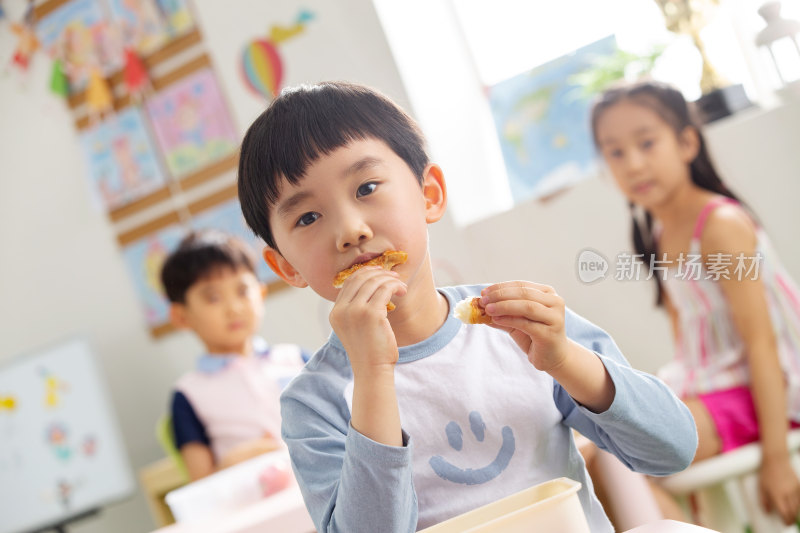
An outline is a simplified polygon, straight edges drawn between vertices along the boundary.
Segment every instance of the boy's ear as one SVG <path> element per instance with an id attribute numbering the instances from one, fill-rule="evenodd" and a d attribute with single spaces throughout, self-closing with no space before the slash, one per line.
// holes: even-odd
<path id="1" fill-rule="evenodd" d="M 278 276 L 289 284 L 295 287 L 302 288 L 309 286 L 305 281 L 289 262 L 278 252 L 267 245 L 263 250 L 263 257 L 268 265 Z"/>
<path id="2" fill-rule="evenodd" d="M 686 164 L 690 164 L 698 155 L 700 148 L 700 140 L 699 133 L 695 127 L 691 126 L 687 126 L 680 135 L 680 142 L 682 149 L 683 160 Z"/>
<path id="3" fill-rule="evenodd" d="M 435 222 L 441 219 L 446 209 L 447 201 L 447 194 L 446 185 L 441 167 L 432 163 L 427 165 L 423 172 L 423 180 L 422 187 L 426 205 L 426 222 L 431 223 Z"/>
<path id="4" fill-rule="evenodd" d="M 176 303 L 171 303 L 170 305 L 169 312 L 170 320 L 173 326 L 179 329 L 184 329 L 188 327 L 188 322 L 187 318 L 186 307 L 184 304 Z"/>

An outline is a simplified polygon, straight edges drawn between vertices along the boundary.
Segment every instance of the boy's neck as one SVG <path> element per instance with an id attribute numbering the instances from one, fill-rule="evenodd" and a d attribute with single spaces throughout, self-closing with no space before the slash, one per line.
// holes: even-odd
<path id="1" fill-rule="evenodd" d="M 206 345 L 207 355 L 212 356 L 221 357 L 228 356 L 249 357 L 254 355 L 253 341 L 250 338 L 241 345 L 227 347 L 219 346 L 212 346 Z"/>
<path id="2" fill-rule="evenodd" d="M 432 336 L 446 321 L 449 311 L 449 305 L 446 298 L 436 289 L 431 270 L 430 268 L 418 274 L 419 278 L 409 285 L 409 290 L 396 310 L 389 313 L 388 318 L 395 335 L 398 347 L 409 346 L 423 341 Z"/>

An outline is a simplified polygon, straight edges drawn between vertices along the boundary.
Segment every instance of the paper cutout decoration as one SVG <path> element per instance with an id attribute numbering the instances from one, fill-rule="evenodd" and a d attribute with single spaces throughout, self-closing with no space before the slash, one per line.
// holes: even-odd
<path id="1" fill-rule="evenodd" d="M 132 46 L 125 46 L 123 53 L 124 57 L 123 78 L 126 90 L 135 103 L 140 103 L 145 94 L 151 92 L 152 88 L 147 70 L 143 62 L 136 51 Z"/>
<path id="2" fill-rule="evenodd" d="M 158 142 L 170 173 L 176 178 L 184 176 L 226 156 L 235 151 L 238 146 L 238 137 L 214 75 L 210 69 L 203 69 L 174 83 L 148 99 L 146 108 Z"/>
<path id="3" fill-rule="evenodd" d="M 113 96 L 109 82 L 103 76 L 99 64 L 90 68 L 89 73 L 88 85 L 86 91 L 86 103 L 89 116 L 90 124 L 95 124 L 100 121 L 103 117 L 109 117 L 113 112 Z"/>
<path id="4" fill-rule="evenodd" d="M 32 25 L 27 22 L 11 24 L 11 31 L 17 36 L 17 43 L 12 58 L 12 64 L 23 71 L 27 71 L 32 56 L 40 47 L 40 42 L 35 33 Z"/>
<path id="5" fill-rule="evenodd" d="M 279 44 L 302 33 L 305 29 L 306 24 L 314 18 L 313 14 L 308 11 L 301 11 L 295 23 L 291 26 L 272 26 L 268 39 L 256 39 L 246 44 L 241 55 L 240 68 L 245 83 L 251 91 L 270 100 L 278 95 L 282 86 L 284 69 L 282 60 L 276 48 Z"/>
<path id="6" fill-rule="evenodd" d="M 95 192 L 107 210 L 113 210 L 163 187 L 167 183 L 158 162 L 154 146 L 147 132 L 141 112 L 138 108 L 132 107 L 117 114 L 113 119 L 102 123 L 82 134 L 81 143 L 90 181 Z"/>
<path id="7" fill-rule="evenodd" d="M 57 58 L 53 61 L 50 80 L 50 88 L 52 92 L 59 96 L 66 98 L 69 94 L 69 83 L 62 60 Z"/>

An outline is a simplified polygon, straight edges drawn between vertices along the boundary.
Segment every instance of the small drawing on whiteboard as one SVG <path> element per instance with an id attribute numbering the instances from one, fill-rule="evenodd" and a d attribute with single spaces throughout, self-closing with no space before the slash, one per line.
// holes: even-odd
<path id="1" fill-rule="evenodd" d="M 49 408 L 54 408 L 58 407 L 61 400 L 61 394 L 69 391 L 69 384 L 48 371 L 48 370 L 44 368 L 39 369 L 40 376 L 44 379 L 45 393 L 45 406 Z"/>
<path id="2" fill-rule="evenodd" d="M 50 447 L 57 458 L 63 461 L 69 460 L 72 455 L 72 450 L 68 444 L 68 439 L 69 433 L 65 425 L 59 422 L 52 422 L 47 428 L 45 432 L 45 440 Z"/>
<path id="3" fill-rule="evenodd" d="M 9 414 L 16 410 L 16 398 L 12 395 L 6 395 L 0 394 L 0 414 L 6 413 Z"/>
<path id="4" fill-rule="evenodd" d="M 85 484 L 83 478 L 77 478 L 74 480 L 70 480 L 63 478 L 59 478 L 53 481 L 54 485 L 47 488 L 40 492 L 40 496 L 44 503 L 50 503 L 56 501 L 60 504 L 65 511 L 69 510 L 74 499 L 76 490 L 81 488 Z"/>
<path id="5" fill-rule="evenodd" d="M 64 508 L 69 508 L 71 499 L 76 486 L 72 484 L 68 481 L 62 479 L 57 482 L 57 491 L 58 497 L 60 502 Z"/>
<path id="6" fill-rule="evenodd" d="M 87 435 L 84 439 L 82 443 L 82 448 L 83 454 L 87 457 L 94 457 L 96 453 L 97 449 L 97 441 L 94 435 Z"/>

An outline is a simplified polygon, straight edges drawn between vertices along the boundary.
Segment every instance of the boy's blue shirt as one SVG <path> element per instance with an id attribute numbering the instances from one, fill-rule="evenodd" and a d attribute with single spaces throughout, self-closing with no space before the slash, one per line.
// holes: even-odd
<path id="1" fill-rule="evenodd" d="M 281 395 L 282 431 L 304 499 L 318 531 L 341 532 L 409 532 L 432 524 L 531 485 L 561 476 L 571 477 L 584 484 L 578 495 L 593 532 L 613 530 L 594 494 L 582 460 L 574 444 L 570 428 L 575 429 L 635 471 L 653 475 L 667 475 L 684 469 L 692 461 L 698 441 L 692 415 L 658 378 L 631 368 L 609 335 L 568 309 L 565 326 L 568 337 L 599 355 L 616 387 L 614 402 L 606 412 L 594 413 L 576 403 L 548 374 L 536 371 L 506 333 L 484 326 L 466 326 L 451 315 L 434 335 L 419 344 L 400 348 L 396 378 L 405 446 L 393 447 L 374 442 L 349 426 L 353 375 L 345 351 L 334 333 Z M 486 445 L 498 456 L 483 469 L 458 469 L 451 457 L 464 458 L 473 434 L 481 444 L 491 435 L 499 444 Z M 463 298 L 477 296 L 485 285 L 440 288 L 452 308 Z M 452 414 L 454 408 L 467 411 L 467 404 L 481 408 L 470 412 L 468 421 Z M 475 365 L 476 379 L 459 379 Z M 501 434 L 494 419 L 498 411 L 505 425 Z M 440 421 L 449 419 L 445 433 Z M 533 397 L 529 405 L 520 405 Z"/>

